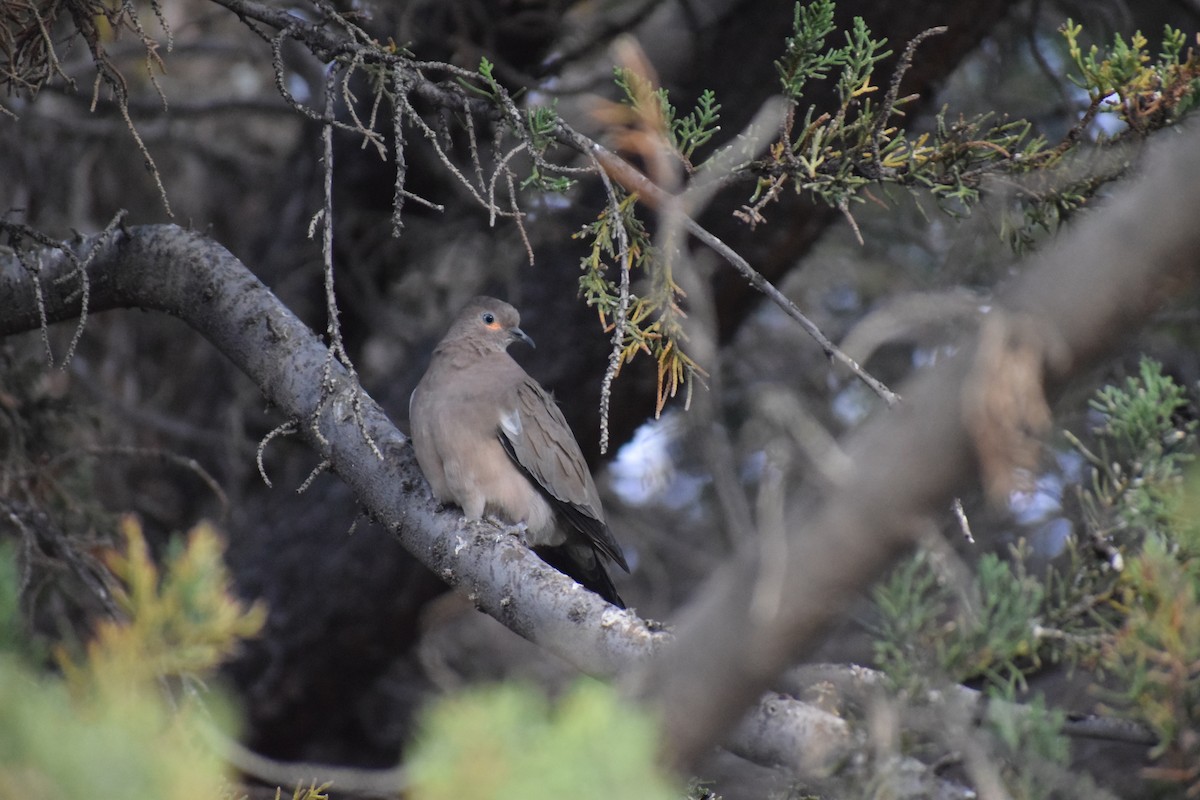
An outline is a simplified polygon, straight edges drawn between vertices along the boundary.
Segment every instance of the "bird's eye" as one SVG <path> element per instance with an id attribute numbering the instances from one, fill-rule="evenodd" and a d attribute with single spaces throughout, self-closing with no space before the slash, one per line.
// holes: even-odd
<path id="1" fill-rule="evenodd" d="M 493 313 L 489 312 L 483 312 L 481 318 L 486 325 L 491 325 L 495 323 L 495 317 Z"/>

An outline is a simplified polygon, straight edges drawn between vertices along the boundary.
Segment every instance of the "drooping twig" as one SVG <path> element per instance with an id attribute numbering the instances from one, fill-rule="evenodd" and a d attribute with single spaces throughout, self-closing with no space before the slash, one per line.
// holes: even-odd
<path id="1" fill-rule="evenodd" d="M 622 354 L 629 320 L 631 255 L 629 249 L 628 235 L 624 225 L 619 224 L 615 226 L 617 242 L 617 259 L 620 264 L 620 278 L 617 310 L 614 321 L 608 362 L 601 384 L 600 415 L 600 454 L 607 453 L 609 442 L 609 412 L 611 403 L 612 385 L 623 361 Z M 610 210 L 615 219 L 620 218 L 619 202 L 608 174 L 593 156 L 593 161 L 604 186 Z"/>
<path id="2" fill-rule="evenodd" d="M 256 463 L 261 477 L 265 485 L 269 488 L 274 487 L 267 474 L 264 463 L 265 450 L 270 441 L 278 436 L 291 435 L 299 431 L 294 421 L 288 420 L 270 431 L 260 440 L 256 450 Z"/>
<path id="3" fill-rule="evenodd" d="M 64 366 L 71 362 L 86 325 L 91 284 L 88 269 L 97 252 L 94 247 L 80 256 L 74 250 L 30 227 L 0 219 L 0 231 L 7 231 L 15 247 L 18 260 L 33 279 L 41 323 L 40 330 L 48 364 L 53 367 L 54 360 L 50 345 L 43 296 L 45 288 L 41 282 L 42 257 L 39 253 L 30 254 L 20 247 L 22 239 L 29 239 L 44 247 L 59 251 L 74 265 L 73 271 L 67 275 L 58 276 L 55 281 L 77 280 L 81 299 L 82 309 L 67 351 L 59 366 Z M 105 234 L 111 234 L 118 226 L 122 225 L 127 212 L 120 209 L 104 229 Z"/>
<path id="4" fill-rule="evenodd" d="M 94 446 L 62 452 L 39 464 L 39 469 L 47 469 L 60 463 L 87 458 L 116 457 L 130 459 L 154 459 L 175 465 L 195 475 L 215 497 L 221 507 L 220 520 L 225 521 L 229 515 L 230 503 L 227 495 L 215 477 L 196 460 L 161 448 L 151 447 L 109 446 Z M 24 475 L 19 472 L 15 475 Z"/>
<path id="5" fill-rule="evenodd" d="M 357 384 L 357 374 L 342 338 L 334 284 L 333 243 L 333 151 L 332 144 L 333 126 L 331 122 L 325 122 L 322 127 L 323 207 L 313 219 L 313 224 L 320 222 L 322 234 L 323 269 L 329 348 L 322 385 L 325 401 L 333 398 L 332 363 L 335 358 L 347 371 Z M 354 393 L 351 403 L 351 412 L 365 441 L 379 460 L 383 460 L 383 455 L 368 432 L 362 416 L 362 393 L 360 389 Z M 337 82 L 337 69 L 332 66 L 327 73 L 325 92 L 325 118 L 331 121 L 334 117 L 335 90 Z M 314 435 L 319 438 L 323 435 L 316 423 L 318 416 L 314 415 L 311 422 Z M 312 224 L 308 235 L 313 235 Z"/>

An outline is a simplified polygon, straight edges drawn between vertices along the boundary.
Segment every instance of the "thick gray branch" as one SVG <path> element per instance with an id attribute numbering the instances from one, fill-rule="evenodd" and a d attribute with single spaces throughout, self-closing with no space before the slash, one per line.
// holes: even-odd
<path id="1" fill-rule="evenodd" d="M 336 363 L 330 364 L 332 385 L 323 395 L 322 380 L 331 354 L 318 338 L 226 249 L 196 233 L 169 225 L 138 227 L 76 242 L 71 248 L 82 257 L 100 240 L 98 251 L 88 267 L 90 313 L 121 307 L 151 309 L 178 316 L 205 337 L 250 377 L 282 415 L 297 422 L 300 433 L 351 487 L 372 515 L 397 533 L 405 547 L 445 580 L 469 595 L 476 605 L 522 635 L 594 675 L 610 676 L 644 655 L 663 638 L 632 613 L 622 613 L 552 570 L 513 537 L 490 525 L 462 526 L 460 514 L 436 508 L 407 441 L 371 399 L 362 394 L 363 431 L 354 422 L 353 403 L 359 389 Z M 39 328 L 34 277 L 12 259 L 0 262 L 0 336 Z M 59 251 L 42 250 L 40 282 L 47 321 L 76 320 L 80 313 L 79 278 L 70 259 Z M 364 437 L 369 436 L 387 457 L 381 463 Z"/>

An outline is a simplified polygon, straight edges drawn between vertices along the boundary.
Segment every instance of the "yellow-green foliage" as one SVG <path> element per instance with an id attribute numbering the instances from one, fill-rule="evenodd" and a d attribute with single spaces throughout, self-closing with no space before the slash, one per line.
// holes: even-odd
<path id="1" fill-rule="evenodd" d="M 222 796 L 224 779 L 219 753 L 201 737 L 212 727 L 215 699 L 210 695 L 202 708 L 185 691 L 170 700 L 164 693 L 164 678 L 198 679 L 231 650 L 240 636 L 253 635 L 263 624 L 262 609 L 246 609 L 228 594 L 229 579 L 221 560 L 222 543 L 212 527 L 198 526 L 172 554 L 162 575 L 149 558 L 139 525 L 129 519 L 121 526 L 128 548 L 109 562 L 129 588 L 117 598 L 129 621 L 102 623 L 82 659 L 58 654 L 67 680 L 46 674 L 9 649 L 0 652 L 0 800 L 76 800 L 80 798 L 120 798 L 124 800 L 213 800 Z M 13 613 L 17 581 L 10 557 L 0 559 L 0 610 Z"/>
<path id="2" fill-rule="evenodd" d="M 10 657 L 0 658 L 0 797 L 4 800 L 74 800 L 78 798 L 122 798 L 126 800 L 214 800 L 221 789 L 220 763 L 213 751 L 188 741 L 183 731 L 198 722 L 192 714 L 174 719 L 152 687 L 124 694 L 119 705 L 106 696 L 73 697 L 61 681 L 48 678 Z"/>
<path id="3" fill-rule="evenodd" d="M 1165 25 L 1160 51 L 1156 57 L 1149 51 L 1149 40 L 1139 31 L 1127 39 L 1115 34 L 1112 46 L 1104 49 L 1093 45 L 1085 51 L 1079 39 L 1084 27 L 1068 19 L 1061 29 L 1068 48 L 1068 53 L 1081 77 L 1071 79 L 1088 93 L 1093 111 L 1112 112 L 1136 131 L 1145 132 L 1179 116 L 1194 106 L 1198 79 L 1200 75 L 1200 56 L 1188 43 L 1188 37 L 1180 30 Z"/>
<path id="4" fill-rule="evenodd" d="M 509 684 L 469 691 L 441 701 L 429 712 L 410 761 L 414 800 L 562 800 L 610 800 L 614 798 L 637 798 L 641 800 L 672 800 L 684 795 L 655 764 L 658 736 L 655 725 L 647 716 L 621 702 L 611 687 L 590 682 L 581 684 L 552 707 L 537 689 Z"/>
<path id="5" fill-rule="evenodd" d="M 1200 657 L 1200 567 L 1194 561 L 1182 562 L 1168 552 L 1166 543 L 1158 537 L 1150 537 L 1143 552 L 1129 562 L 1128 579 L 1135 598 L 1125 625 L 1118 634 L 1107 661 L 1116 672 L 1127 675 L 1130 681 L 1126 693 L 1136 713 L 1154 729 L 1161 739 L 1154 754 L 1160 755 L 1174 748 L 1192 749 L 1195 755 L 1200 755 L 1195 728 L 1200 721 L 1200 682 L 1195 674 Z"/>
<path id="6" fill-rule="evenodd" d="M 1193 470 L 1186 487 L 1177 494 L 1171 510 L 1172 525 L 1147 537 L 1143 550 L 1130 560 L 1124 576 L 1122 597 L 1128 604 L 1128 617 L 1105 654 L 1105 664 L 1121 681 L 1120 703 L 1149 725 L 1160 739 L 1152 754 L 1161 760 L 1152 773 L 1163 779 L 1190 785 L 1188 797 L 1200 793 L 1200 699 L 1200 522 L 1200 473 Z"/>
<path id="7" fill-rule="evenodd" d="M 879 611 L 875 649 L 875 660 L 898 688 L 914 692 L 946 680 L 957 682 L 984 677 L 988 688 L 1023 685 L 1023 670 L 1037 662 L 1030 622 L 1039 616 L 1044 596 L 1043 586 L 1026 573 L 1020 560 L 1006 561 L 989 552 L 979 559 L 975 580 L 970 590 L 971 602 L 965 602 L 964 592 L 947 577 L 945 567 L 933 553 L 922 550 L 897 566 L 890 576 L 875 588 L 873 595 Z"/>
<path id="8" fill-rule="evenodd" d="M 184 676 L 211 670 L 233 651 L 240 639 L 256 635 L 265 621 L 265 609 L 258 605 L 248 609 L 230 593 L 229 577 L 221 556 L 224 546 L 217 531 L 210 525 L 201 523 L 189 532 L 186 543 L 174 542 L 168 557 L 168 568 L 162 576 L 151 558 L 139 525 L 131 518 L 124 518 L 121 527 L 126 544 L 125 553 L 112 552 L 106 560 L 109 567 L 125 587 L 115 592 L 115 600 L 129 619 L 101 622 L 87 650 L 86 663 L 74 664 L 62 657 L 64 670 L 75 684 L 81 679 L 114 684 L 111 689 L 165 676 Z"/>
<path id="9" fill-rule="evenodd" d="M 620 300 L 620 287 L 609 277 L 610 263 L 622 257 L 618 226 L 623 232 L 630 267 L 636 267 L 648 273 L 650 277 L 643 295 L 631 294 L 620 355 L 619 367 L 631 362 L 639 352 L 649 354 L 657 363 L 656 417 L 661 414 L 667 400 L 675 396 L 681 386 L 686 386 L 686 394 L 690 402 L 692 383 L 695 378 L 704 379 L 709 374 L 683 350 L 687 340 L 683 322 L 686 315 L 679 304 L 685 294 L 674 280 L 669 259 L 663 259 L 653 247 L 644 225 L 634 212 L 638 194 L 626 194 L 618 188 L 613 191 L 621 199 L 615 208 L 607 206 L 595 222 L 583 228 L 574 238 L 588 237 L 592 239 L 590 254 L 582 259 L 579 285 L 588 305 L 596 308 L 607 332 L 613 329 Z"/>

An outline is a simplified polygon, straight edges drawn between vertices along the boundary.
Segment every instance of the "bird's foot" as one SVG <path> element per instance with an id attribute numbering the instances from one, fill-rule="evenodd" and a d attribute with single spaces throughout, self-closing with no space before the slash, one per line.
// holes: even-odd
<path id="1" fill-rule="evenodd" d="M 489 527 L 493 526 L 502 529 L 507 530 L 514 527 L 511 523 L 492 514 L 484 514 L 476 517 L 464 516 L 463 521 L 465 525 Z"/>
<path id="2" fill-rule="evenodd" d="M 484 519 L 500 528 L 506 533 L 515 536 L 522 544 L 526 544 L 525 537 L 528 530 L 526 522 L 510 523 L 492 515 L 486 515 Z"/>

